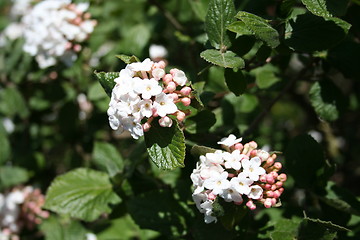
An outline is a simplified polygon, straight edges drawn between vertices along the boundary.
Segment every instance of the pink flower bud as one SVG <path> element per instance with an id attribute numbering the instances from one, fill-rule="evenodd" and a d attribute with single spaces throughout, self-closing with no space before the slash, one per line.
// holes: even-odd
<path id="1" fill-rule="evenodd" d="M 272 202 L 271 198 L 267 198 L 264 203 L 265 208 L 270 208 L 272 206 Z"/>
<path id="2" fill-rule="evenodd" d="M 266 162 L 266 165 L 271 166 L 274 164 L 274 160 L 271 156 L 271 158 L 268 158 Z"/>
<path id="3" fill-rule="evenodd" d="M 253 150 L 250 152 L 250 156 L 251 158 L 257 156 L 257 150 Z"/>
<path id="4" fill-rule="evenodd" d="M 266 174 L 264 174 L 259 177 L 259 181 L 265 183 L 266 181 Z"/>
<path id="5" fill-rule="evenodd" d="M 170 82 L 172 81 L 173 77 L 171 74 L 166 74 L 163 78 L 164 85 L 165 83 L 166 85 Z"/>
<path id="6" fill-rule="evenodd" d="M 237 150 L 242 151 L 244 147 L 243 144 L 239 143 L 236 143 L 234 146 L 235 150 Z"/>
<path id="7" fill-rule="evenodd" d="M 282 168 L 282 164 L 279 162 L 275 162 L 274 165 L 275 168 L 279 170 Z"/>
<path id="8" fill-rule="evenodd" d="M 249 200 L 246 204 L 247 207 L 251 210 L 255 210 L 256 209 L 256 205 L 252 202 L 254 201 Z"/>
<path id="9" fill-rule="evenodd" d="M 250 147 L 253 149 L 257 148 L 258 145 L 257 144 L 255 141 L 250 141 L 252 142 L 249 142 Z"/>
<path id="10" fill-rule="evenodd" d="M 274 184 L 278 187 L 276 188 L 281 188 L 283 186 L 283 182 L 279 181 Z"/>
<path id="11" fill-rule="evenodd" d="M 73 47 L 74 51 L 76 52 L 80 52 L 82 48 L 81 45 L 77 44 L 76 43 Z"/>
<path id="12" fill-rule="evenodd" d="M 272 185 L 270 184 L 265 184 L 264 188 L 267 190 L 271 190 Z"/>
<path id="13" fill-rule="evenodd" d="M 275 184 L 271 186 L 271 190 L 274 191 L 278 188 L 277 187 Z"/>
<path id="14" fill-rule="evenodd" d="M 180 91 L 181 94 L 185 96 L 189 96 L 192 90 L 191 88 L 186 86 L 187 87 L 183 87 Z"/>
<path id="15" fill-rule="evenodd" d="M 277 198 L 276 199 L 280 197 L 281 193 L 277 190 L 275 190 L 273 196 L 273 198 Z"/>
<path id="16" fill-rule="evenodd" d="M 184 120 L 186 115 L 185 114 L 184 112 L 180 111 L 178 111 L 176 115 L 177 115 L 177 118 L 180 122 Z"/>
<path id="17" fill-rule="evenodd" d="M 169 93 L 168 96 L 170 96 L 173 100 L 174 101 L 178 100 L 178 94 L 176 93 Z"/>
<path id="18" fill-rule="evenodd" d="M 269 153 L 263 150 L 257 150 L 257 154 L 261 159 L 262 161 L 266 161 L 269 157 L 270 156 Z"/>
<path id="19" fill-rule="evenodd" d="M 277 201 L 277 199 L 276 198 L 272 198 L 271 200 L 272 202 L 272 206 L 276 205 Z"/>
<path id="20" fill-rule="evenodd" d="M 274 192 L 272 191 L 267 191 L 266 194 L 266 196 L 272 198 L 274 196 Z"/>
<path id="21" fill-rule="evenodd" d="M 278 176 L 278 173 L 273 171 L 273 172 L 268 173 L 271 174 L 275 180 Z"/>
<path id="22" fill-rule="evenodd" d="M 208 195 L 208 200 L 215 200 L 217 196 L 214 194 L 212 193 L 214 192 L 210 192 Z"/>
<path id="23" fill-rule="evenodd" d="M 280 181 L 285 182 L 287 179 L 287 175 L 283 173 L 282 173 L 276 178 Z"/>
<path id="24" fill-rule="evenodd" d="M 155 80 L 159 80 L 163 77 L 165 76 L 165 71 L 161 68 L 156 68 L 152 70 L 152 76 L 153 76 Z"/>
<path id="25" fill-rule="evenodd" d="M 171 127 L 173 123 L 172 119 L 166 116 L 165 116 L 161 118 L 160 117 L 159 122 L 160 126 L 165 127 Z"/>
<path id="26" fill-rule="evenodd" d="M 284 190 L 284 188 L 279 188 L 278 191 L 282 194 Z"/>
<path id="27" fill-rule="evenodd" d="M 166 89 L 167 90 L 170 92 L 172 92 L 176 90 L 176 84 L 174 82 L 170 81 L 167 86 Z"/>
<path id="28" fill-rule="evenodd" d="M 266 177 L 266 182 L 270 184 L 274 184 L 275 183 L 275 179 L 274 178 L 271 174 L 267 174 Z"/>
<path id="29" fill-rule="evenodd" d="M 144 132 L 148 132 L 150 130 L 151 126 L 151 124 L 147 122 L 142 125 L 143 129 Z"/>
<path id="30" fill-rule="evenodd" d="M 191 99 L 187 97 L 185 97 L 181 99 L 181 103 L 182 102 L 184 106 L 189 106 L 191 103 Z"/>
<path id="31" fill-rule="evenodd" d="M 170 74 L 175 75 L 179 70 L 175 68 L 170 70 Z"/>
<path id="32" fill-rule="evenodd" d="M 82 21 L 83 20 L 79 17 L 76 17 L 73 21 L 73 22 L 75 25 L 79 25 Z"/>
<path id="33" fill-rule="evenodd" d="M 162 60 L 158 62 L 158 64 L 159 68 L 160 68 L 164 69 L 166 66 L 166 65 L 165 61 Z"/>

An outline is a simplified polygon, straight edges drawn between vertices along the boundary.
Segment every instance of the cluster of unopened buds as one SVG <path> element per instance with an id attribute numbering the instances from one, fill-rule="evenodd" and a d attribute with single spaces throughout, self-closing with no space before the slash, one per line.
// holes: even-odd
<path id="1" fill-rule="evenodd" d="M 77 57 L 76 53 L 82 49 L 80 43 L 87 39 L 90 33 L 92 33 L 96 24 L 96 20 L 90 20 L 91 14 L 85 11 L 89 8 L 89 3 L 81 3 L 77 4 L 71 3 L 71 0 L 44 0 L 37 3 L 22 17 L 23 35 L 25 42 L 23 47 L 24 51 L 35 57 L 41 68 L 45 68 L 56 64 L 58 58 L 70 65 Z"/>
<path id="2" fill-rule="evenodd" d="M 191 175 L 191 177 L 194 187 L 193 198 L 199 211 L 205 215 L 205 222 L 208 223 L 218 220 L 213 211 L 213 204 L 219 197 L 223 199 L 227 202 L 232 202 L 238 205 L 245 204 L 248 208 L 252 210 L 256 209 L 256 203 L 261 204 L 268 208 L 279 205 L 280 201 L 279 198 L 284 191 L 283 184 L 287 178 L 286 174 L 278 172 L 283 168 L 281 162 L 275 162 L 276 154 L 270 154 L 264 150 L 258 149 L 257 143 L 252 141 L 243 145 L 240 143 L 242 139 L 236 139 L 235 135 L 231 135 L 227 138 L 224 138 L 219 142 L 226 151 L 218 150 L 212 153 L 207 153 L 201 156 L 196 168 Z"/>
<path id="3" fill-rule="evenodd" d="M 4 239 L 15 240 L 19 239 L 18 234 L 21 230 L 21 229 L 25 227 L 30 230 L 43 221 L 41 220 L 49 217 L 49 212 L 42 209 L 45 201 L 45 197 L 44 196 L 39 189 L 35 189 L 32 187 L 28 186 L 26 187 L 13 189 L 12 191 L 5 194 L 0 194 L 0 240 Z"/>
<path id="4" fill-rule="evenodd" d="M 128 131 L 134 139 L 137 139 L 150 129 L 152 121 L 157 117 L 160 126 L 165 127 L 171 127 L 173 123 L 172 116 L 180 122 L 191 112 L 178 110 L 177 103 L 187 106 L 191 104 L 192 93 L 193 89 L 188 85 L 188 79 L 183 71 L 176 69 L 171 69 L 169 74 L 165 74 L 165 61 L 154 62 L 147 58 L 143 62 L 135 62 L 127 65 L 126 68 L 121 70 L 119 76 L 115 80 L 116 84 L 113 89 L 111 99 L 108 110 L 109 122 L 112 129 L 121 132 Z"/>

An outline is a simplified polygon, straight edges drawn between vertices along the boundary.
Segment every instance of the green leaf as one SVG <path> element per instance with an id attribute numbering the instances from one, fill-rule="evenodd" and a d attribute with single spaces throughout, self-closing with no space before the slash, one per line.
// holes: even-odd
<path id="1" fill-rule="evenodd" d="M 326 196 L 319 196 L 322 201 L 323 201 L 330 206 L 341 211 L 359 216 L 360 216 L 360 202 L 353 193 L 350 192 L 343 188 L 338 187 L 334 182 L 329 181 L 327 184 L 326 188 L 326 192 L 327 192 Z"/>
<path id="2" fill-rule="evenodd" d="M 117 174 L 122 172 L 124 167 L 124 163 L 122 157 L 113 145 L 103 142 L 95 142 L 93 153 L 93 160 L 96 164 L 104 169 L 106 169 L 110 176 L 110 177 L 114 177 Z"/>
<path id="3" fill-rule="evenodd" d="M 19 167 L 11 166 L 4 166 L 0 167 L 0 188 L 6 188 L 18 185 L 27 182 L 29 178 L 29 174 L 27 170 L 23 168 Z"/>
<path id="4" fill-rule="evenodd" d="M 0 112 L 4 113 L 7 116 L 13 117 L 13 116 L 17 115 L 21 117 L 21 118 L 25 118 L 29 115 L 29 111 L 26 104 L 25 100 L 19 91 L 14 87 L 8 87 L 0 91 Z"/>
<path id="5" fill-rule="evenodd" d="M 209 4 L 209 0 L 189 0 L 190 5 L 192 9 L 195 14 L 201 21 L 205 21 L 207 10 Z"/>
<path id="6" fill-rule="evenodd" d="M 318 171 L 324 167 L 325 163 L 324 155 L 323 150 L 320 144 L 315 141 L 311 136 L 307 135 L 299 135 L 290 141 L 285 153 L 286 161 L 286 167 L 289 173 L 293 176 L 295 181 L 300 187 L 309 188 L 315 187 L 317 182 L 321 180 L 318 175 Z"/>
<path id="7" fill-rule="evenodd" d="M 260 89 L 265 89 L 270 87 L 277 82 L 278 82 L 281 80 L 280 78 L 276 76 L 279 72 L 279 69 L 273 65 L 271 64 L 267 64 L 265 65 L 257 68 L 251 71 L 251 72 L 255 74 L 256 79 L 256 83 Z"/>
<path id="8" fill-rule="evenodd" d="M 217 65 L 226 68 L 244 68 L 245 64 L 244 60 L 236 55 L 234 52 L 228 51 L 224 52 L 224 53 L 213 49 L 209 49 L 202 52 L 201 52 L 200 56 L 207 61 L 215 65 Z"/>
<path id="9" fill-rule="evenodd" d="M 197 157 L 203 155 L 205 155 L 207 153 L 213 153 L 217 150 L 216 149 L 210 148 L 209 147 L 194 145 L 196 146 L 193 146 L 191 150 L 191 154 Z"/>
<path id="10" fill-rule="evenodd" d="M 0 164 L 2 164 L 4 163 L 10 158 L 11 152 L 10 144 L 6 132 L 5 134 L 5 129 L 2 129 L 0 125 L 0 159 Z"/>
<path id="11" fill-rule="evenodd" d="M 245 36 L 249 36 L 254 35 L 252 31 L 248 28 L 244 22 L 240 21 L 236 21 L 232 23 L 227 27 L 228 30 L 236 33 L 242 36 L 245 35 Z"/>
<path id="12" fill-rule="evenodd" d="M 296 238 L 298 230 L 299 225 L 301 221 L 300 219 L 291 219 L 279 218 L 276 222 L 274 226 L 274 230 L 270 232 L 270 236 L 271 240 L 292 240 Z"/>
<path id="13" fill-rule="evenodd" d="M 128 201 L 127 204 L 128 210 L 131 216 L 138 225 L 142 228 L 155 230 L 173 238 L 178 238 L 186 231 L 183 218 L 186 213 L 184 211 L 181 207 L 178 202 L 173 196 L 170 191 L 152 191 L 136 196 Z"/>
<path id="14" fill-rule="evenodd" d="M 96 71 L 94 72 L 99 81 L 101 85 L 104 89 L 108 96 L 111 97 L 112 90 L 116 84 L 114 80 L 115 79 L 118 77 L 119 77 L 119 72 L 106 72 L 108 73 L 102 72 L 96 72 Z"/>
<path id="15" fill-rule="evenodd" d="M 278 32 L 268 24 L 266 20 L 256 15 L 246 12 L 241 11 L 237 13 L 236 18 L 237 18 L 242 21 L 245 25 L 252 33 L 255 37 L 263 41 L 269 46 L 273 48 L 275 48 L 280 44 Z"/>
<path id="16" fill-rule="evenodd" d="M 235 12 L 235 8 L 233 0 L 210 0 L 205 22 L 205 30 L 208 35 L 209 40 L 212 46 L 218 49 L 225 50 L 231 46 L 231 43 L 229 37 L 226 32 L 226 28 L 234 19 Z"/>
<path id="17" fill-rule="evenodd" d="M 202 133 L 206 132 L 214 125 L 216 121 L 215 116 L 211 111 L 207 110 L 203 110 L 203 111 L 197 113 L 195 116 L 187 118 L 185 124 L 185 130 L 191 134 Z"/>
<path id="18" fill-rule="evenodd" d="M 298 51 L 310 52 L 317 51 L 325 50 L 334 46 L 342 40 L 343 40 L 347 33 L 351 25 L 340 19 L 336 18 L 329 18 L 325 19 L 308 13 L 306 14 L 299 15 L 291 19 L 286 24 L 285 37 L 285 43 L 291 48 Z"/>
<path id="19" fill-rule="evenodd" d="M 150 159 L 161 169 L 170 170 L 175 168 L 184 166 L 185 150 L 185 139 L 183 133 L 180 129 L 176 120 L 173 120 L 173 125 L 170 127 L 161 127 L 158 122 L 158 119 L 154 119 L 152 122 L 151 127 L 149 131 L 145 133 L 145 140 Z"/>
<path id="20" fill-rule="evenodd" d="M 83 168 L 78 168 L 63 175 L 59 176 L 53 181 L 48 190 L 46 196 L 46 200 L 44 208 L 51 210 L 60 214 L 68 214 L 73 217 L 88 221 L 92 221 L 98 218 L 102 213 L 109 213 L 112 211 L 108 204 L 115 204 L 119 203 L 121 199 L 118 197 L 112 189 L 112 185 L 109 180 L 108 175 L 102 172 Z"/>
<path id="21" fill-rule="evenodd" d="M 41 231 L 43 232 L 45 236 L 45 240 L 80 240 L 85 239 L 86 234 L 88 231 L 78 222 L 73 220 L 67 219 L 59 219 L 61 218 L 51 216 L 50 218 L 43 220 L 43 221 L 40 226 Z"/>
<path id="22" fill-rule="evenodd" d="M 335 224 L 330 221 L 325 221 L 318 219 L 314 219 L 306 217 L 305 216 L 304 220 L 314 223 L 315 223 L 322 226 L 333 229 L 333 230 L 340 231 L 350 231 L 350 230 L 342 226 Z"/>
<path id="23" fill-rule="evenodd" d="M 121 55 L 117 55 L 115 56 L 124 62 L 124 63 L 129 64 L 133 63 L 134 62 L 140 62 L 139 58 L 138 58 L 135 56 L 134 55 L 130 56 L 122 54 Z"/>
<path id="24" fill-rule="evenodd" d="M 302 2 L 310 12 L 311 12 L 315 15 L 325 17 L 332 17 L 332 15 L 327 9 L 327 1 L 325 0 L 302 0 Z"/>
<path id="25" fill-rule="evenodd" d="M 333 228 L 329 228 L 328 226 L 323 224 L 319 222 L 315 222 L 306 218 L 305 218 L 300 225 L 298 235 L 298 239 L 315 240 L 331 240 L 335 239 L 337 234 L 335 230 Z"/>
<path id="26" fill-rule="evenodd" d="M 225 81 L 230 91 L 231 91 L 237 96 L 238 96 L 244 93 L 247 87 L 247 82 L 244 75 L 241 70 L 236 71 L 236 72 L 231 69 L 225 69 L 225 74 L 224 72 L 225 77 Z"/>
<path id="27" fill-rule="evenodd" d="M 329 80 L 326 80 L 319 82 L 314 83 L 310 90 L 309 95 L 310 101 L 316 112 L 320 118 L 326 121 L 332 121 L 337 120 L 340 114 L 340 110 L 346 108 L 346 99 L 342 95 L 341 91 Z"/>
<path id="28" fill-rule="evenodd" d="M 349 0 L 302 0 L 303 3 L 309 11 L 315 15 L 323 17 L 332 17 L 338 15 L 344 15 L 346 12 L 346 10 Z"/>
<path id="29" fill-rule="evenodd" d="M 99 82 L 95 82 L 89 87 L 88 92 L 88 94 L 87 94 L 90 101 L 97 101 L 102 99 L 107 98 L 107 96 L 104 91 L 100 83 Z"/>

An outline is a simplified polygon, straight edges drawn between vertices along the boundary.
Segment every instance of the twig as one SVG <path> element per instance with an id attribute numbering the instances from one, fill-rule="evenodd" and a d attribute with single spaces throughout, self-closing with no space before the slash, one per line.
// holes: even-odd
<path id="1" fill-rule="evenodd" d="M 160 4 L 156 1 L 158 0 L 148 0 L 148 2 L 149 2 L 157 7 L 171 23 L 176 29 L 180 31 L 184 31 L 185 29 L 175 18 L 173 15 Z"/>
<path id="2" fill-rule="evenodd" d="M 247 130 L 243 133 L 243 136 L 248 136 L 257 126 L 262 120 L 269 112 L 273 106 L 286 92 L 290 90 L 293 85 L 296 81 L 297 80 L 303 77 L 303 76 L 306 72 L 308 68 L 306 66 L 298 75 L 298 76 L 291 79 L 290 80 L 281 91 L 269 104 L 255 119 L 250 125 Z"/>

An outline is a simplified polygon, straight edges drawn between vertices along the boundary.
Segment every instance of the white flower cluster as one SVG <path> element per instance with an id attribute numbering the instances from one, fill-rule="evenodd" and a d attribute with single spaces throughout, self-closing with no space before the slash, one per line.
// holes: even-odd
<path id="1" fill-rule="evenodd" d="M 134 139 L 137 139 L 150 129 L 153 118 L 160 116 L 159 125 L 163 127 L 171 127 L 173 123 L 172 119 L 167 115 L 174 115 L 179 121 L 183 121 L 186 115 L 185 113 L 179 110 L 175 103 L 180 102 L 186 106 L 190 105 L 191 101 L 191 88 L 186 86 L 187 78 L 182 70 L 174 69 L 170 70 L 170 74 L 165 74 L 165 62 L 162 61 L 155 63 L 149 59 L 146 59 L 142 62 L 135 62 L 127 65 L 126 68 L 121 70 L 118 78 L 115 79 L 116 84 L 112 91 L 111 99 L 108 110 L 109 122 L 112 129 L 119 132 L 128 131 Z"/>
<path id="2" fill-rule="evenodd" d="M 222 198 L 227 202 L 233 202 L 238 205 L 242 204 L 245 199 L 247 201 L 246 205 L 251 209 L 255 209 L 256 207 L 252 200 L 256 200 L 262 203 L 267 207 L 275 206 L 277 200 L 283 191 L 282 184 L 286 179 L 286 175 L 279 176 L 277 172 L 281 167 L 278 162 L 274 167 L 274 161 L 275 155 L 270 156 L 270 154 L 262 150 L 256 150 L 257 145 L 254 141 L 243 145 L 240 143 L 241 139 L 237 139 L 233 134 L 218 143 L 232 152 L 227 152 L 220 150 L 200 156 L 200 160 L 190 176 L 194 186 L 193 199 L 199 211 L 205 215 L 205 222 L 208 223 L 218 220 L 213 211 L 213 204 L 218 197 Z M 279 180 L 277 185 L 274 183 Z"/>
<path id="3" fill-rule="evenodd" d="M 25 26 L 25 30 L 24 34 L 25 42 L 23 49 L 31 55 L 35 57 L 41 68 L 45 68 L 56 64 L 57 58 L 61 58 L 66 63 L 71 64 L 78 56 L 74 53 L 81 50 L 81 46 L 77 43 L 83 42 L 87 38 L 89 34 L 93 32 L 96 21 L 90 19 L 90 14 L 85 12 L 88 8 L 89 4 L 87 3 L 71 4 L 71 0 L 44 0 L 35 5 L 30 13 L 25 15 L 22 20 Z"/>
<path id="4" fill-rule="evenodd" d="M 35 189 L 30 186 L 28 186 L 21 189 L 16 189 L 12 191 L 5 194 L 0 193 L 0 240 L 5 239 L 18 239 L 16 234 L 20 232 L 21 228 L 24 226 L 31 228 L 36 224 L 41 224 L 41 218 L 46 218 L 50 215 L 48 212 L 41 209 L 44 203 L 45 199 L 41 193 L 39 189 Z"/>
<path id="5" fill-rule="evenodd" d="M 86 3 L 73 4 L 70 0 L 44 0 L 40 1 L 31 7 L 29 0 L 16 0 L 11 11 L 11 15 L 16 14 L 12 12 L 18 12 L 18 16 L 22 14 L 21 22 L 11 24 L 4 30 L 4 35 L 11 39 L 15 39 L 21 36 L 25 39 L 23 50 L 35 58 L 41 68 L 46 68 L 56 64 L 58 58 L 70 65 L 77 57 L 76 52 L 80 52 L 81 48 L 79 44 L 88 38 L 89 34 L 93 32 L 96 21 L 90 19 L 90 14 L 85 12 L 90 4 Z"/>

